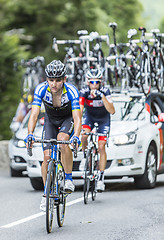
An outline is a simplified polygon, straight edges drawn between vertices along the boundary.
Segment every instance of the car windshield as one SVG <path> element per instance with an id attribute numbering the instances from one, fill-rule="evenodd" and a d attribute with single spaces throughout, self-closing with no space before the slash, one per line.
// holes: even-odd
<path id="1" fill-rule="evenodd" d="M 40 112 L 38 117 L 38 121 L 37 122 L 36 127 L 39 127 L 43 125 L 44 123 L 44 118 L 45 112 Z M 25 122 L 23 126 L 23 128 L 27 128 L 28 127 L 28 123 L 30 115 L 29 113 L 28 116 L 28 117 Z"/>
<path id="2" fill-rule="evenodd" d="M 141 120 L 145 119 L 145 112 L 146 114 L 145 105 L 145 101 L 143 97 L 142 96 L 138 97 L 125 97 L 124 97 L 116 96 L 112 97 L 115 109 L 115 111 L 116 111 L 114 115 L 111 115 L 111 120 L 114 121 L 128 121 Z"/>

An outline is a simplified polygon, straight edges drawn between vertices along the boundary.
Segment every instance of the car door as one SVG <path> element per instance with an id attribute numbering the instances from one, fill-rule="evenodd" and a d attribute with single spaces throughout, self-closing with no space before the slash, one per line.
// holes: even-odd
<path id="1" fill-rule="evenodd" d="M 160 172 L 164 172 L 164 122 L 159 122 L 158 117 L 161 113 L 164 113 L 164 95 L 162 94 L 160 94 L 156 93 L 158 94 L 153 94 L 151 98 L 150 99 L 150 111 L 151 123 L 154 124 L 158 125 L 159 132 L 160 136 L 160 166 L 161 164 Z"/>

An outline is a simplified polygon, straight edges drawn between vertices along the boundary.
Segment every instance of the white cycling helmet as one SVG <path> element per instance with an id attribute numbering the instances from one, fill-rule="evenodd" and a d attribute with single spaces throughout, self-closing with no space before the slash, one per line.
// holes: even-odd
<path id="1" fill-rule="evenodd" d="M 88 70 L 86 74 L 86 76 L 88 80 L 93 79 L 100 79 L 101 81 L 103 74 L 102 76 L 102 71 L 98 69 L 90 69 L 92 70 Z"/>
<path id="2" fill-rule="evenodd" d="M 53 61 L 46 66 L 45 71 L 47 77 L 50 78 L 60 78 L 65 76 L 66 72 L 66 68 L 64 64 L 59 60 L 55 60 Z"/>

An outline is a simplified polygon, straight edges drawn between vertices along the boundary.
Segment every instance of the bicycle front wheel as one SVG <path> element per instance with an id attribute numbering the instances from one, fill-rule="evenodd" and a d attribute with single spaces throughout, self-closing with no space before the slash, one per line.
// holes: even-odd
<path id="1" fill-rule="evenodd" d="M 56 208 L 57 212 L 57 222 L 59 227 L 62 227 L 64 222 L 65 213 L 66 197 L 68 195 L 64 194 L 65 175 L 64 170 L 62 165 L 63 164 L 59 163 L 57 165 L 57 182 L 56 186 L 59 198 L 58 199 L 57 210 Z"/>
<path id="2" fill-rule="evenodd" d="M 91 169 L 92 165 L 91 167 L 92 159 L 91 151 L 90 149 L 87 153 L 86 161 L 85 166 L 84 182 L 84 188 L 83 186 L 84 194 L 84 203 L 87 204 L 88 202 L 88 198 L 90 187 L 90 181 Z"/>
<path id="3" fill-rule="evenodd" d="M 96 195 L 97 191 L 96 190 L 97 184 L 97 180 L 98 166 L 97 167 L 98 162 L 96 161 L 96 157 L 97 153 L 96 153 L 97 151 L 95 147 L 92 149 L 92 177 L 91 186 L 91 190 L 92 200 L 94 201 L 96 199 Z"/>
<path id="4" fill-rule="evenodd" d="M 54 169 L 54 163 L 55 162 L 51 161 L 50 160 L 49 167 L 47 175 L 47 185 L 46 202 L 46 228 L 48 233 L 50 233 L 52 230 L 53 217 L 54 211 L 54 190 L 55 174 L 56 176 Z"/>

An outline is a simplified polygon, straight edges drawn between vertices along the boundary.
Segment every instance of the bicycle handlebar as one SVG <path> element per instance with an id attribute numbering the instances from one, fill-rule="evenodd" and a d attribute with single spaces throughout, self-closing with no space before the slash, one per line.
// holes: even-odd
<path id="1" fill-rule="evenodd" d="M 39 143 L 51 143 L 52 145 L 63 144 L 70 144 L 70 141 L 63 140 L 49 139 L 51 140 L 41 139 L 34 139 L 36 140 L 33 142 Z M 32 146 L 31 148 L 32 144 L 32 138 L 30 137 L 28 141 L 28 147 L 27 151 L 29 156 L 32 156 Z M 76 138 L 73 142 L 73 147 L 74 157 L 77 158 L 77 150 L 76 145 L 77 141 Z"/>
<path id="2" fill-rule="evenodd" d="M 93 132 L 88 132 L 90 133 L 84 133 L 84 135 L 89 135 L 102 136 L 107 136 L 109 134 L 105 134 Z"/>
<path id="3" fill-rule="evenodd" d="M 56 38 L 53 38 L 53 43 L 52 48 L 56 51 L 54 52 L 59 52 L 58 48 L 58 44 L 81 44 L 81 40 L 56 40 Z"/>
<path id="4" fill-rule="evenodd" d="M 55 43 L 58 44 L 80 44 L 81 42 L 81 40 L 56 40 L 56 38 L 54 38 L 53 41 L 54 45 Z"/>
<path id="5" fill-rule="evenodd" d="M 97 61 L 97 58 L 93 57 L 71 57 L 73 58 L 69 58 L 68 61 L 68 62 L 72 62 L 85 61 Z"/>
<path id="6" fill-rule="evenodd" d="M 88 133 L 84 133 L 84 135 L 88 135 L 89 137 L 89 135 L 94 136 L 106 136 L 107 138 L 107 148 L 109 145 L 109 132 L 105 134 L 94 132 L 90 132 Z"/>
<path id="7" fill-rule="evenodd" d="M 115 60 L 116 58 L 119 59 L 131 59 L 136 58 L 132 55 L 126 54 L 127 55 L 122 55 L 114 56 L 116 55 L 109 56 L 105 59 L 108 61 Z"/>

